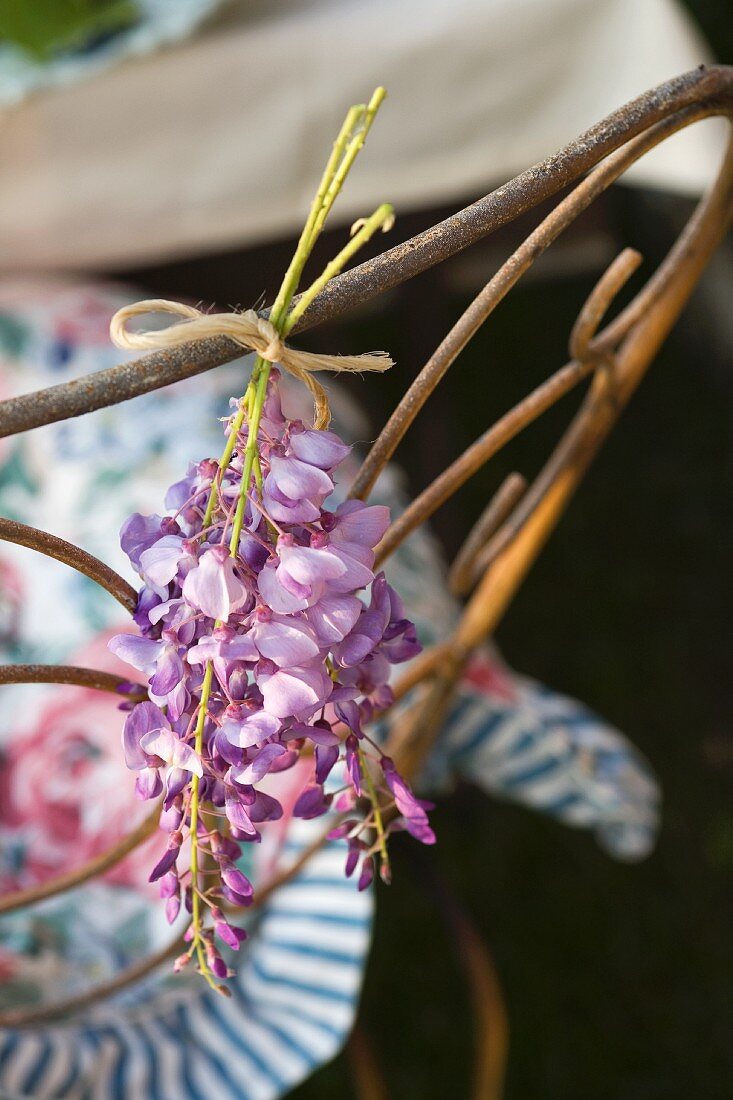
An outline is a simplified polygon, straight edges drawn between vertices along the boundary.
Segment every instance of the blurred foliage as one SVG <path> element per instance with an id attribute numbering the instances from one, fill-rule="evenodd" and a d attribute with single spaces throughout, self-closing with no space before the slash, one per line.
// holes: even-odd
<path id="1" fill-rule="evenodd" d="M 134 0 L 0 0 L 0 37 L 13 43 L 40 60 L 45 60 L 59 51 L 82 48 L 100 36 L 112 33 L 133 23 L 137 16 L 137 6 Z"/>

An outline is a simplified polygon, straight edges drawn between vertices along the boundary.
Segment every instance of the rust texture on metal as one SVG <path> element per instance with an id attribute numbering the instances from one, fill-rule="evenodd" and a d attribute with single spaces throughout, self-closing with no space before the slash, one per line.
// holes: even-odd
<path id="1" fill-rule="evenodd" d="M 497 421 L 422 492 L 388 530 L 378 550 L 381 561 L 519 432 L 584 381 L 587 390 L 559 443 L 533 481 L 511 474 L 488 504 L 453 565 L 449 581 L 454 591 L 469 598 L 455 630 L 412 665 L 395 688 L 402 707 L 392 723 L 387 748 L 408 776 L 416 773 L 430 750 L 467 661 L 496 626 L 561 517 L 579 483 L 679 315 L 733 217 L 733 153 L 730 146 L 716 181 L 657 270 L 615 319 L 598 331 L 615 296 L 641 261 L 639 254 L 627 248 L 610 266 L 580 310 L 569 340 L 570 360 Z M 664 83 L 618 110 L 551 157 L 436 226 L 340 276 L 317 298 L 294 331 L 318 325 L 438 264 L 581 179 L 487 283 L 426 363 L 373 445 L 350 491 L 364 500 L 424 404 L 476 331 L 542 252 L 631 164 L 673 133 L 705 117 L 733 115 L 733 68 L 715 67 L 696 70 Z M 224 337 L 150 355 L 72 382 L 0 403 L 0 437 L 102 408 L 218 366 L 240 355 L 240 348 Z M 47 533 L 0 518 L 0 540 L 16 542 L 67 563 L 106 589 L 131 613 L 136 606 L 136 593 L 121 577 L 82 550 Z M 110 868 L 153 832 L 157 810 L 129 835 L 81 868 L 38 887 L 0 898 L 0 913 L 67 891 Z M 132 983 L 174 955 L 181 946 L 178 942 L 86 994 L 64 1002 L 0 1014 L 0 1026 L 30 1026 L 74 1013 Z M 91 669 L 22 665 L 0 669 L 0 684 L 33 682 L 72 683 L 110 692 L 125 689 L 117 677 Z M 300 869 L 325 840 L 325 832 L 296 862 L 258 891 L 258 904 Z M 499 1089 L 497 1067 L 485 1066 L 483 1075 Z"/>
<path id="2" fill-rule="evenodd" d="M 719 66 L 708 68 L 704 66 L 659 85 L 608 116 L 558 152 L 432 228 L 339 276 L 323 291 L 294 328 L 294 333 L 319 325 L 442 262 L 561 191 L 617 149 L 658 122 L 689 107 L 707 109 L 710 114 L 724 114 L 729 109 L 733 92 L 733 68 Z M 84 378 L 0 403 L 0 437 L 105 407 L 215 367 L 240 356 L 242 350 L 229 339 L 222 337 L 151 354 Z"/>

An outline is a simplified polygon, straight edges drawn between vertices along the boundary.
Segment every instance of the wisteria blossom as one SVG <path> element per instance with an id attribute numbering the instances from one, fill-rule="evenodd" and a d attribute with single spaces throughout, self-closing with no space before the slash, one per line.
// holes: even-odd
<path id="1" fill-rule="evenodd" d="M 312 760 L 311 778 L 296 801 L 295 815 L 312 819 L 332 809 L 343 813 L 332 835 L 348 838 L 347 875 L 358 873 L 359 888 L 369 886 L 378 863 L 382 879 L 389 880 L 386 836 L 402 828 L 426 844 L 434 841 L 425 809 L 367 731 L 371 720 L 393 700 L 388 682 L 392 665 L 409 660 L 421 650 L 413 626 L 383 573 L 374 574 L 375 548 L 390 522 L 388 508 L 350 500 L 329 509 L 334 470 L 350 450 L 336 434 L 287 419 L 281 409 L 277 370 L 270 371 L 252 441 L 247 417 L 234 412 L 224 425 L 230 447 L 226 463 L 208 459 L 192 465 L 166 496 L 167 515 L 131 516 L 122 527 L 121 545 L 143 581 L 135 619 L 141 633 L 116 635 L 109 648 L 146 678 L 149 699 L 129 706 L 123 733 L 124 760 L 137 773 L 136 792 L 141 799 L 162 798 L 161 826 L 168 840 L 150 878 L 159 881 L 169 920 L 176 920 L 182 906 L 191 913 L 187 950 L 175 964 L 180 968 L 193 957 L 210 982 L 229 975 L 216 941 L 236 951 L 245 933 L 231 924 L 224 909 L 252 904 L 254 888 L 238 864 L 245 843 L 258 842 L 262 824 L 282 817 L 281 803 L 260 786 L 267 776 L 291 768 L 304 754 Z"/>

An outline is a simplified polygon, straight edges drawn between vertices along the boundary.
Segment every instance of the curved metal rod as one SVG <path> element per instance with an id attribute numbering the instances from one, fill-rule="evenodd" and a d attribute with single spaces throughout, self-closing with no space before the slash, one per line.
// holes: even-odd
<path id="1" fill-rule="evenodd" d="M 482 571 L 482 554 L 488 541 L 508 516 L 527 488 L 527 480 L 520 473 L 514 472 L 506 477 L 488 503 L 469 533 L 450 567 L 448 578 L 449 588 L 453 595 L 460 597 L 466 596 Z"/>
<path id="2" fill-rule="evenodd" d="M 126 699 L 137 701 L 148 696 L 143 685 L 139 685 L 140 691 L 129 692 L 130 681 L 113 673 L 77 666 L 33 664 L 0 665 L 0 685 L 33 683 L 48 684 L 64 684 L 75 685 L 124 695 Z"/>
<path id="3" fill-rule="evenodd" d="M 86 576 L 110 593 L 128 612 L 133 613 L 137 607 L 138 595 L 134 588 L 123 578 L 108 566 L 77 546 L 49 533 L 7 518 L 0 518 L 0 540 L 24 546 L 62 562 Z"/>
<path id="4" fill-rule="evenodd" d="M 631 139 L 665 118 L 694 104 L 710 107 L 713 113 L 730 103 L 733 92 L 733 69 L 719 66 L 694 70 L 659 85 L 608 116 L 563 149 L 436 226 L 339 276 L 320 294 L 292 331 L 301 331 L 337 317 L 350 308 L 409 279 L 453 255 L 556 194 Z M 224 337 L 183 345 L 174 350 L 155 353 L 88 376 L 0 403 L 0 438 L 118 403 L 238 358 L 242 349 Z"/>
<path id="5" fill-rule="evenodd" d="M 512 537 L 510 529 L 516 530 L 523 523 L 519 516 L 519 498 L 525 496 L 527 489 L 525 478 L 511 473 L 486 508 L 451 566 L 449 580 L 451 591 L 457 595 L 466 595 L 496 556 Z M 600 324 L 614 299 L 642 262 L 642 255 L 633 249 L 626 249 L 616 258 L 594 286 L 571 331 L 568 346 L 570 354 L 577 360 L 589 360 L 595 353 L 612 364 L 613 357 L 607 352 L 594 353 L 591 343 Z M 536 502 L 543 491 L 536 481 L 533 487 Z M 528 516 L 534 505 L 527 505 L 526 499 L 522 507 L 523 514 Z M 553 475 L 549 471 L 549 482 Z"/>
<path id="6" fill-rule="evenodd" d="M 664 288 L 637 319 L 617 353 L 614 368 L 598 373 L 589 393 L 555 452 L 553 480 L 505 549 L 491 563 L 451 639 L 452 654 L 430 688 L 394 733 L 394 754 L 405 774 L 413 775 L 435 739 L 467 657 L 494 630 L 558 522 L 591 463 L 679 315 L 705 267 L 733 219 L 733 141 L 731 137 L 723 165 L 711 192 L 703 199 L 665 260 L 667 275 Z"/>
<path id="7" fill-rule="evenodd" d="M 642 263 L 643 256 L 633 248 L 625 248 L 612 262 L 600 278 L 583 305 L 571 331 L 568 347 L 570 358 L 582 361 L 594 355 L 592 342 L 596 336 L 599 325 L 619 292 Z"/>
<path id="8" fill-rule="evenodd" d="M 574 456 L 581 450 L 588 430 L 586 416 L 582 408 L 558 443 L 542 469 L 521 500 L 516 505 L 484 550 L 483 560 L 486 566 L 498 558 L 518 535 Z M 595 302 L 588 301 L 571 334 L 570 345 L 575 346 L 580 339 L 581 345 L 592 346 L 595 325 L 599 324 L 605 311 L 603 297 L 601 293 Z M 593 409 L 598 402 L 611 401 L 625 404 L 630 394 L 616 398 L 614 380 L 617 369 L 613 358 L 611 369 L 596 379 L 597 385 L 588 398 L 588 408 Z M 690 239 L 694 236 L 692 220 L 685 228 L 665 260 L 668 272 L 673 272 L 690 255 L 691 247 Z M 622 254 L 617 258 L 618 268 L 617 277 L 623 280 Z M 610 279 L 605 289 L 615 294 L 615 282 Z M 637 265 L 631 258 L 628 262 L 628 277 Z M 633 338 L 634 330 L 632 326 L 628 341 Z M 627 307 L 627 314 L 631 315 L 631 307 Z M 603 290 L 600 283 L 595 291 Z M 599 447 L 602 439 L 593 446 Z M 610 303 L 606 300 L 605 309 Z"/>
<path id="9" fill-rule="evenodd" d="M 523 430 L 598 368 L 593 359 L 582 363 L 572 362 L 565 365 L 498 420 L 468 448 L 421 493 L 407 507 L 389 528 L 376 549 L 376 568 L 418 527 L 423 523 L 487 462 Z"/>
<path id="10" fill-rule="evenodd" d="M 425 401 L 467 341 L 540 254 L 618 177 L 646 152 L 676 132 L 712 113 L 710 107 L 694 105 L 654 126 L 608 159 L 557 205 L 504 264 L 468 308 L 410 388 L 370 451 L 351 489 L 351 495 L 365 497 Z M 675 269 L 669 255 L 627 308 L 597 338 L 582 361 L 573 360 L 502 417 L 421 493 L 389 528 L 377 550 L 377 562 L 383 561 L 413 530 L 431 516 L 469 478 L 504 445 L 596 368 L 612 343 L 619 341 L 664 289 Z"/>
<path id="11" fill-rule="evenodd" d="M 404 282 L 456 254 L 559 192 L 629 141 L 665 118 L 687 107 L 708 106 L 715 113 L 723 113 L 733 98 L 733 66 L 701 66 L 661 84 L 616 110 L 560 150 L 459 212 L 416 236 L 334 279 L 303 316 L 297 331 L 312 327 L 340 315 L 348 309 Z"/>

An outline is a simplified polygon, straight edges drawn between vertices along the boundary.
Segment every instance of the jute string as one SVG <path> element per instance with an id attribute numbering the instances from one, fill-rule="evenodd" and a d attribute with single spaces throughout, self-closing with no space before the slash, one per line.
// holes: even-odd
<path id="1" fill-rule="evenodd" d="M 352 356 L 331 355 L 296 350 L 285 343 L 269 320 L 261 317 L 253 310 L 227 313 L 205 313 L 189 305 L 162 299 L 150 299 L 128 305 L 117 311 L 110 324 L 110 337 L 117 347 L 136 350 L 159 350 L 212 337 L 226 336 L 246 349 L 257 352 L 264 360 L 277 364 L 304 384 L 312 394 L 314 402 L 314 426 L 319 429 L 327 427 L 330 421 L 330 409 L 325 389 L 312 375 L 319 371 L 340 372 L 385 371 L 393 365 L 392 359 L 383 351 Z M 165 328 L 151 331 L 130 331 L 127 326 L 131 320 L 151 313 L 167 313 L 184 319 Z"/>

